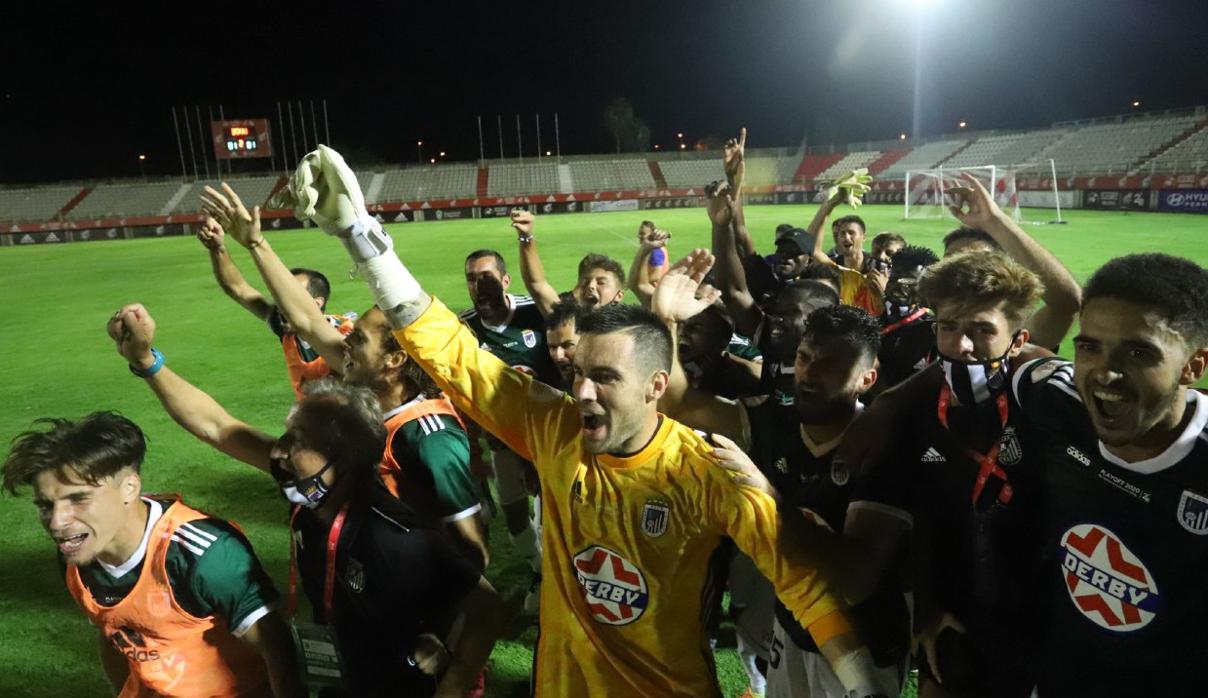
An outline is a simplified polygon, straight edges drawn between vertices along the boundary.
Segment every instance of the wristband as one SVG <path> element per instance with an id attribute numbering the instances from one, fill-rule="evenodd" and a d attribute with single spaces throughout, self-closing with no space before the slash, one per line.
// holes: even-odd
<path id="1" fill-rule="evenodd" d="M 132 374 L 141 378 L 148 378 L 153 376 L 161 370 L 165 363 L 164 355 L 158 350 L 153 347 L 151 351 L 154 361 L 152 365 L 145 369 L 141 369 L 130 363 L 129 368 Z"/>
<path id="2" fill-rule="evenodd" d="M 531 243 L 535 238 L 531 235 L 522 235 L 524 234 L 518 236 L 518 241 L 522 244 L 526 244 Z"/>

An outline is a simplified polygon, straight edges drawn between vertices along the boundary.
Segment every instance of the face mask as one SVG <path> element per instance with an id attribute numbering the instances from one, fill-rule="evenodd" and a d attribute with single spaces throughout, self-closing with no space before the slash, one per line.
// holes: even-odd
<path id="1" fill-rule="evenodd" d="M 1010 364 L 1008 356 L 1018 335 L 1014 335 L 1010 347 L 999 357 L 987 360 L 967 361 L 946 356 L 941 354 L 939 358 L 948 385 L 959 404 L 967 406 L 974 406 L 994 400 L 1007 387 Z"/>
<path id="2" fill-rule="evenodd" d="M 317 474 L 306 478 L 289 480 L 290 475 L 275 462 L 271 463 L 270 469 L 272 475 L 277 482 L 285 498 L 292 504 L 298 505 L 312 510 L 320 507 L 329 495 L 331 491 L 322 479 L 322 475 L 333 465 L 334 461 L 330 460 Z"/>

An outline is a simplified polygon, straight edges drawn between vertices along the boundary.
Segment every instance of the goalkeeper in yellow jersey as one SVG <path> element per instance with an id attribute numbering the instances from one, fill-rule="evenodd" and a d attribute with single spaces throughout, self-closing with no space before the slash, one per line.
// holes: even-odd
<path id="1" fill-rule="evenodd" d="M 736 484 L 716 463 L 712 446 L 694 431 L 658 413 L 656 405 L 667 384 L 671 358 L 670 334 L 659 318 L 640 308 L 618 304 L 597 310 L 584 320 L 574 362 L 574 386 L 568 395 L 515 370 L 479 347 L 474 337 L 440 301 L 427 296 L 400 261 L 380 224 L 366 213 L 357 182 L 339 154 L 322 146 L 304 158 L 277 204 L 287 205 L 340 239 L 396 329 L 395 335 L 411 357 L 426 369 L 460 410 L 519 453 L 530 454 L 541 481 L 544 550 L 540 629 L 535 661 L 534 694 L 541 697 L 588 696 L 720 696 L 712 656 L 703 628 L 701 598 L 708 591 L 707 559 L 723 536 L 730 536 L 773 583 L 781 600 L 812 636 L 852 696 L 885 695 L 873 681 L 871 656 L 855 636 L 807 550 L 783 530 L 771 497 Z"/>

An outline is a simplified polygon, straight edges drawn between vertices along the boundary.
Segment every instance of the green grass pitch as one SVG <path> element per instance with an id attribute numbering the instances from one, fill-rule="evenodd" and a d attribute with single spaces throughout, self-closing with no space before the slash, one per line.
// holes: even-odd
<path id="1" fill-rule="evenodd" d="M 164 414 L 151 392 L 130 375 L 104 332 L 105 321 L 122 303 L 145 302 L 159 323 L 157 343 L 173 369 L 217 398 L 233 414 L 271 433 L 278 433 L 292 399 L 279 348 L 269 330 L 223 296 L 212 279 L 206 251 L 192 238 L 162 239 L 0 248 L 0 288 L 9 320 L 0 337 L 0 378 L 5 404 L 0 413 L 0 441 L 6 443 L 41 415 L 77 417 L 97 409 L 117 409 L 137 421 L 151 440 L 144 474 L 147 491 L 182 492 L 192 505 L 232 518 L 242 525 L 280 588 L 284 587 L 287 565 L 286 507 L 271 480 L 191 439 Z M 0 499 L 0 596 L 0 696 L 109 696 L 97 655 L 95 634 L 68 596 L 58 572 L 53 547 L 39 525 L 28 495 Z M 1112 256 L 1141 251 L 1163 251 L 1208 264 L 1208 218 L 1173 214 L 1072 212 L 1065 226 L 1028 226 L 1030 232 L 1069 266 L 1079 281 Z M 637 223 L 648 216 L 673 233 L 671 252 L 676 258 L 693 246 L 708 246 L 709 226 L 703 209 L 539 217 L 536 231 L 547 271 L 558 288 L 570 288 L 578 259 L 589 250 L 611 254 L 628 266 L 634 252 Z M 400 254 L 425 287 L 457 309 L 468 306 L 461 265 L 464 254 L 478 247 L 496 247 L 511 263 L 516 259 L 515 236 L 505 221 L 485 219 L 390 226 Z M 362 282 L 347 277 L 348 259 L 339 244 L 313 229 L 270 233 L 270 240 L 287 265 L 315 267 L 327 273 L 334 285 L 330 311 L 365 311 L 371 300 Z M 488 695 L 507 696 L 526 684 L 535 634 L 530 617 L 494 650 Z M 859 211 L 869 223 L 869 236 L 886 229 L 903 233 L 911 242 L 936 247 L 952 221 L 901 221 L 899 206 L 868 206 Z M 514 556 L 498 520 L 491 533 L 494 559 L 488 575 L 507 597 L 523 592 L 525 563 Z M 770 252 L 773 229 L 780 222 L 807 223 L 813 206 L 749 207 L 748 222 L 760 248 Z M 746 681 L 731 649 L 719 653 L 719 671 L 727 697 L 741 693 Z M 232 256 L 256 287 L 263 287 L 246 253 L 236 248 Z M 517 268 L 511 291 L 524 293 Z"/>

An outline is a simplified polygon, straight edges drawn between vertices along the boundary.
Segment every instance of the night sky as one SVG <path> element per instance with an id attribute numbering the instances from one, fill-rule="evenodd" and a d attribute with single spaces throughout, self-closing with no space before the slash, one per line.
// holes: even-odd
<path id="1" fill-rule="evenodd" d="M 487 157 L 498 157 L 497 114 L 503 114 L 505 155 L 516 156 L 515 114 L 521 114 L 525 157 L 536 152 L 535 114 L 541 113 L 543 150 L 553 148 L 553 113 L 559 113 L 563 154 L 608 151 L 613 145 L 601 119 L 605 105 L 618 96 L 628 99 L 663 149 L 674 148 L 678 130 L 689 144 L 706 137 L 724 137 L 747 125 L 752 146 L 789 146 L 890 138 L 911 129 L 915 32 L 924 27 L 923 135 L 952 131 L 961 119 L 974 129 L 1039 127 L 1055 121 L 1121 113 L 1137 98 L 1147 110 L 1208 104 L 1208 2 L 1101 0 L 935 0 L 921 23 L 907 0 L 686 2 L 436 3 L 364 3 L 329 1 L 314 8 L 295 3 L 292 10 L 255 4 L 162 3 L 107 13 L 48 3 L 7 4 L 0 17 L 0 124 L 5 135 L 0 153 L 0 181 L 5 183 L 138 175 L 137 153 L 146 153 L 147 175 L 180 175 L 180 164 L 170 111 L 176 105 L 224 106 L 227 117 L 276 116 L 276 100 L 327 99 L 333 143 L 354 163 L 415 162 L 417 138 L 425 140 L 425 157 L 443 149 L 451 161 L 478 157 L 477 115 L 483 115 Z"/>

